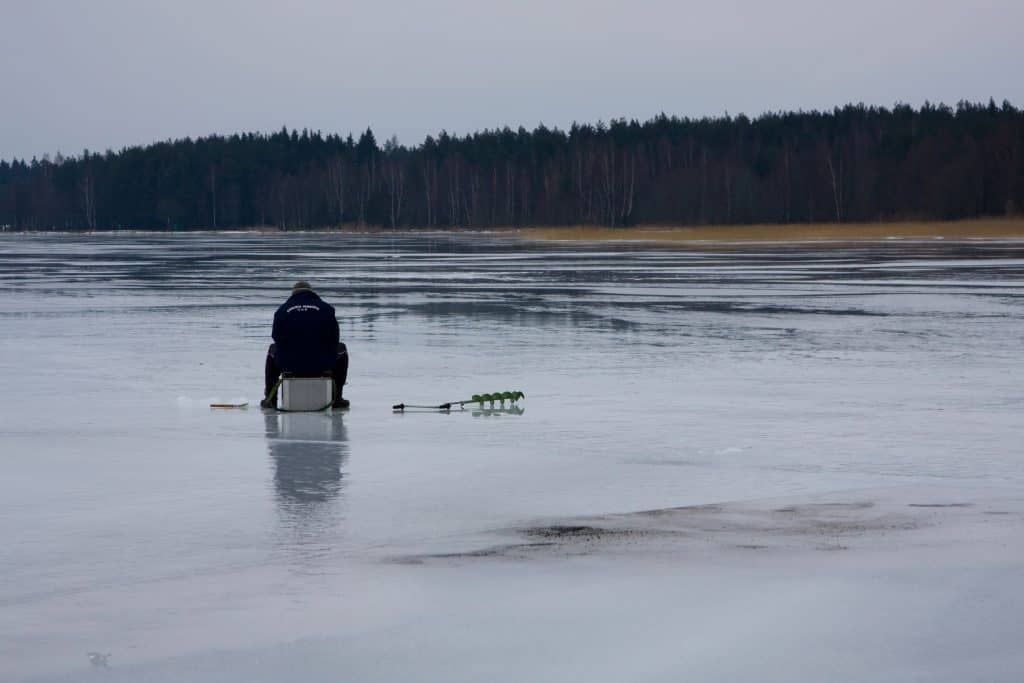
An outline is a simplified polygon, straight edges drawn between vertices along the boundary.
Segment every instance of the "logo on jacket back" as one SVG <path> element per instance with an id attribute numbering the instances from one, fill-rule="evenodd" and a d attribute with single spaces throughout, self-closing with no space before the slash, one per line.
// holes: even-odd
<path id="1" fill-rule="evenodd" d="M 287 308 L 285 312 L 288 314 L 295 312 L 302 312 L 315 311 L 319 312 L 320 308 L 318 306 L 309 304 L 299 304 Z"/>

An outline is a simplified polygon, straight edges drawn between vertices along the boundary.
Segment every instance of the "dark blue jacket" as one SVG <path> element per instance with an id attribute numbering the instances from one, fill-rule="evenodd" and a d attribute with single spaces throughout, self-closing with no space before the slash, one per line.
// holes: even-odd
<path id="1" fill-rule="evenodd" d="M 280 370 L 302 376 L 317 376 L 334 367 L 338 352 L 339 330 L 334 308 L 310 290 L 301 290 L 293 294 L 275 313 L 272 336 L 276 344 L 276 362 Z"/>

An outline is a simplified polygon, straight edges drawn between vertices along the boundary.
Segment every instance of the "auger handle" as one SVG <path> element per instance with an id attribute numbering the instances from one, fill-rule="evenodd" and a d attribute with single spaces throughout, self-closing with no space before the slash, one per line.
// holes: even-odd
<path id="1" fill-rule="evenodd" d="M 398 412 L 404 411 L 407 408 L 429 410 L 450 410 L 453 404 L 451 403 L 446 403 L 434 406 L 406 404 L 402 403 L 400 404 L 392 405 L 392 410 Z"/>

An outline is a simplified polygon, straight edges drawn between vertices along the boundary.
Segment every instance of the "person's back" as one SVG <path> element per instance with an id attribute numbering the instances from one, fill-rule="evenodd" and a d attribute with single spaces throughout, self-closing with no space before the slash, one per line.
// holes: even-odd
<path id="1" fill-rule="evenodd" d="M 281 370 L 297 376 L 318 376 L 333 368 L 337 354 L 339 331 L 334 309 L 309 288 L 294 289 L 290 298 L 276 310 L 272 335 L 277 347 L 277 363 Z"/>
<path id="2" fill-rule="evenodd" d="M 272 333 L 274 341 L 268 350 L 265 371 L 265 398 L 260 404 L 264 407 L 274 407 L 273 395 L 282 372 L 299 377 L 313 377 L 329 375 L 334 379 L 334 407 L 347 407 L 349 402 L 342 398 L 342 390 L 347 378 L 348 360 L 347 348 L 339 340 L 339 329 L 334 308 L 322 300 L 305 281 L 300 281 L 293 286 L 291 297 L 275 311 Z"/>

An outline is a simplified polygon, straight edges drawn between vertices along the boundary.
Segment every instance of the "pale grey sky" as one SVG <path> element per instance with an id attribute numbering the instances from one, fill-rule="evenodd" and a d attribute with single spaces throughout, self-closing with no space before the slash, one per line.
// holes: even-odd
<path id="1" fill-rule="evenodd" d="M 1023 1 L 1019 0 L 721 0 L 697 2 L 690 0 L 523 0 L 494 3 L 478 0 L 297 0 L 291 3 L 262 0 L 0 0 L 0 159 L 102 150 L 184 136 L 308 127 L 326 132 L 357 133 L 371 125 L 380 140 L 395 134 L 409 144 L 441 129 L 462 133 L 486 127 L 556 125 L 618 117 L 647 118 L 659 113 L 695 115 L 821 108 L 852 102 L 882 104 L 997 99 L 1024 105 Z"/>

